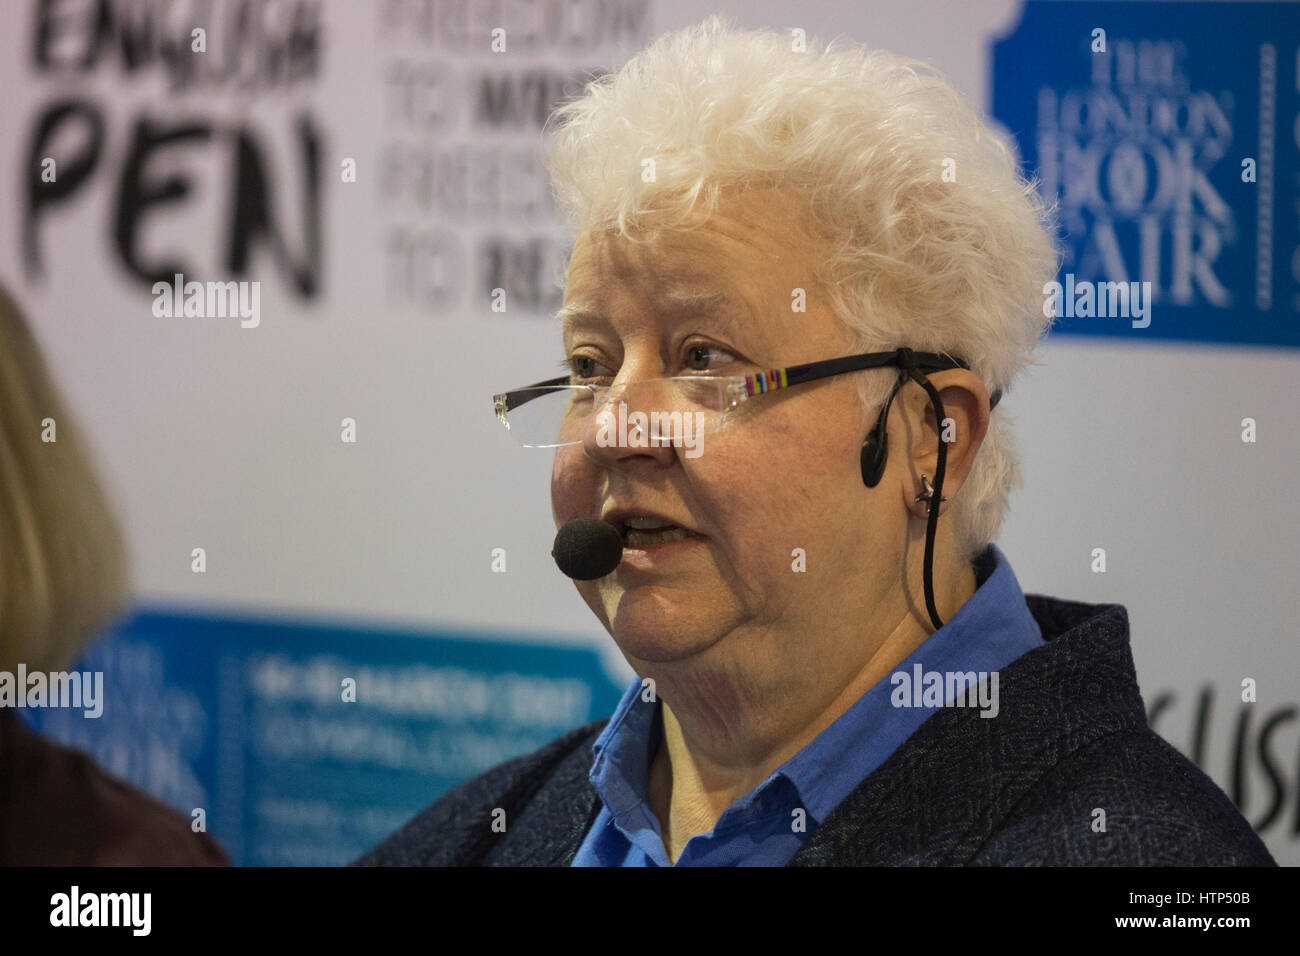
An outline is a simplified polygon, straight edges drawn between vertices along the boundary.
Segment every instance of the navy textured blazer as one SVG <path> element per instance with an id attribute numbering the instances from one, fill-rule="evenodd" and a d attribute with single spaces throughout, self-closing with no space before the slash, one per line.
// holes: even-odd
<path id="1" fill-rule="evenodd" d="M 1132 660 L 1126 609 L 1116 604 L 1091 605 L 1030 594 L 1025 598 L 1047 641 L 1000 671 L 998 718 L 982 719 L 977 708 L 941 707 L 818 826 L 788 865 L 1276 865 L 1257 835 L 1220 788 L 1148 726 Z M 569 865 L 601 807 L 588 778 L 595 740 L 608 718 L 572 730 L 533 753 L 500 764 L 445 794 L 353 865 Z M 505 833 L 493 830 L 494 809 L 505 810 Z M 1105 810 L 1105 832 L 1093 831 L 1095 808 Z"/>

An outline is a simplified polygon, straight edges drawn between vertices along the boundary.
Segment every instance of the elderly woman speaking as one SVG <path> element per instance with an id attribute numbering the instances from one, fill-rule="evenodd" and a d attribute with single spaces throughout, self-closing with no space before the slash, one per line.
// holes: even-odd
<path id="1" fill-rule="evenodd" d="M 1000 398 L 1044 332 L 1043 288 L 1057 269 L 1046 212 L 1005 145 L 943 80 L 922 64 L 838 43 L 797 50 L 781 33 L 736 31 L 716 19 L 661 39 L 558 111 L 549 164 L 557 196 L 576 231 L 561 314 L 565 375 L 495 396 L 496 415 L 525 446 L 554 448 L 555 557 L 637 674 L 612 717 L 576 729 L 535 752 L 500 765 L 448 793 L 357 862 L 443 865 L 1270 864 L 1270 855 L 1226 795 L 1148 727 L 1134 672 L 1124 608 L 1024 595 L 996 539 L 1019 468 Z"/>

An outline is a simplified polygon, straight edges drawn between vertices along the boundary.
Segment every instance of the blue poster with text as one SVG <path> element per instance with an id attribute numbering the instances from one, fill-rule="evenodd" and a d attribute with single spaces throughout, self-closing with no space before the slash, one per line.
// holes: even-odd
<path id="1" fill-rule="evenodd" d="M 1300 345 L 1300 3 L 1078 3 L 1029 1 L 1015 30 L 993 46 L 992 113 L 1016 138 L 1028 175 L 1037 176 L 1043 196 L 1056 205 L 1062 261 L 1056 286 L 1044 290 L 1045 314 L 1055 314 L 1057 333 L 1169 339 L 1274 346 Z"/>
<path id="2" fill-rule="evenodd" d="M 502 635 L 408 632 L 286 619 L 207 615 L 141 607 L 85 650 L 71 670 L 103 675 L 102 713 L 92 718 L 75 708 L 23 709 L 19 715 L 47 737 L 88 754 L 103 770 L 151 794 L 218 839 L 236 865 L 340 865 L 359 857 L 452 787 L 511 757 L 531 752 L 571 729 L 612 713 L 623 693 L 590 647 L 514 642 Z"/>

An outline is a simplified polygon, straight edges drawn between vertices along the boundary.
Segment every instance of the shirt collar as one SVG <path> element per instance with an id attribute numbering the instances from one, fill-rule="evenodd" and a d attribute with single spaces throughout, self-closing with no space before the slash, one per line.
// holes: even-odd
<path id="1" fill-rule="evenodd" d="M 891 682 L 887 677 L 875 685 L 824 731 L 734 806 L 747 808 L 769 792 L 787 791 L 779 782 L 787 780 L 810 815 L 819 822 L 918 728 L 930 712 L 894 708 L 890 703 Z M 976 591 L 943 626 L 928 637 L 894 671 L 910 672 L 917 663 L 926 671 L 995 671 L 1043 642 L 1040 629 L 1028 608 L 1019 584 L 1006 556 L 992 543 L 972 563 L 976 576 Z M 662 735 L 658 699 L 650 699 L 639 677 L 630 683 L 610 720 L 593 745 L 594 759 L 589 778 L 618 826 L 625 831 L 659 828 L 648 804 L 648 773 Z"/>
<path id="2" fill-rule="evenodd" d="M 807 746 L 772 774 L 785 776 L 795 785 L 810 815 L 820 821 L 924 723 L 934 710 L 896 708 L 890 700 L 896 685 L 891 680 L 893 673 L 913 674 L 918 664 L 923 672 L 995 672 L 1043 643 L 1040 627 L 1028 607 L 1007 557 L 992 543 L 973 562 L 977 584 L 975 592 L 956 613 Z M 852 772 L 843 772 L 847 763 Z"/>

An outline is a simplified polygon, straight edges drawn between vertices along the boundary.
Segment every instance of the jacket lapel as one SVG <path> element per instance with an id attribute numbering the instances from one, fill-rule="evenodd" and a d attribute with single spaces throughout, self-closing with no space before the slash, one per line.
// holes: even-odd
<path id="1" fill-rule="evenodd" d="M 512 823 L 507 819 L 507 836 L 484 858 L 483 865 L 518 866 L 570 866 L 599 810 L 598 796 L 588 777 L 594 759 L 593 744 L 609 720 L 599 722 L 588 736 L 559 762 L 550 778 Z"/>
<path id="2" fill-rule="evenodd" d="M 1033 595 L 1026 597 L 1050 643 L 1019 658 L 999 674 L 1000 713 L 994 718 L 983 718 L 975 708 L 938 709 L 886 762 L 874 771 L 827 817 L 791 861 L 792 866 L 845 865 L 960 865 L 969 861 L 1033 784 L 1065 755 L 1114 732 L 1145 726 L 1145 713 L 1138 689 L 1128 639 L 1126 610 L 1120 605 L 1092 606 L 1060 601 L 1048 607 Z M 1074 624 L 1065 634 L 1058 629 Z"/>

